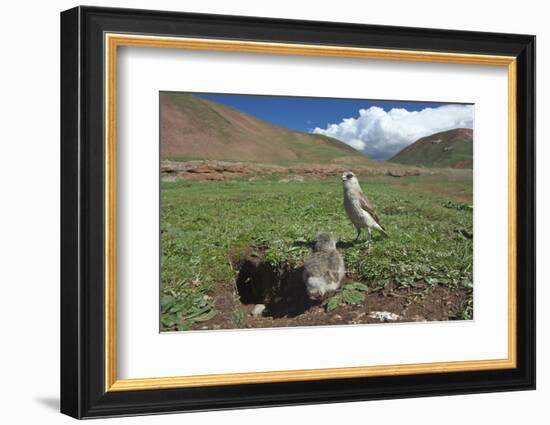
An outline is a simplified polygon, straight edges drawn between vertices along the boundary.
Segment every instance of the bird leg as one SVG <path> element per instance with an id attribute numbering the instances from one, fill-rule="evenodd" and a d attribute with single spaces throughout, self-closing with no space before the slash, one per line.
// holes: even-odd
<path id="1" fill-rule="evenodd" d="M 372 231 L 370 227 L 367 227 L 368 234 L 367 243 L 367 244 L 369 247 L 369 249 L 372 242 Z"/>
<path id="2" fill-rule="evenodd" d="M 357 234 L 355 239 L 354 242 L 356 242 L 359 238 L 361 232 L 361 228 L 357 228 Z"/>

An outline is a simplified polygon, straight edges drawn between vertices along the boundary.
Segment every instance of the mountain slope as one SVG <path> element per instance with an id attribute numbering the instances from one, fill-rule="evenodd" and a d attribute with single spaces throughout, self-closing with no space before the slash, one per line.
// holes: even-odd
<path id="1" fill-rule="evenodd" d="M 203 159 L 237 161 L 250 161 L 270 163 L 322 163 L 363 164 L 372 162 L 363 155 L 349 146 L 337 140 L 325 136 L 296 132 L 264 121 L 230 107 L 186 93 L 160 92 L 160 122 L 161 158 L 177 160 Z"/>
<path id="2" fill-rule="evenodd" d="M 408 165 L 419 165 L 428 167 L 473 168 L 473 133 L 472 129 L 464 128 L 458 128 L 434 134 L 420 139 L 403 149 L 389 160 L 390 161 Z"/>

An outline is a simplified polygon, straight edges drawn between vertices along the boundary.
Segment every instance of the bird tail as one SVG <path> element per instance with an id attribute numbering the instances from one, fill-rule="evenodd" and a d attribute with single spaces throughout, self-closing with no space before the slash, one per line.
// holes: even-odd
<path id="1" fill-rule="evenodd" d="M 390 238 L 389 237 L 389 236 L 385 230 L 380 224 L 376 223 L 377 225 L 376 229 L 386 237 Z"/>

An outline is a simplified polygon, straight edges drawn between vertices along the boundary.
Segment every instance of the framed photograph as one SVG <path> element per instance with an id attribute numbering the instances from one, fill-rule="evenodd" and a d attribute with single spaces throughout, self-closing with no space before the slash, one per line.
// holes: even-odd
<path id="1" fill-rule="evenodd" d="M 535 36 L 89 7 L 78 7 L 61 13 L 61 412 L 80 418 L 535 389 Z"/>

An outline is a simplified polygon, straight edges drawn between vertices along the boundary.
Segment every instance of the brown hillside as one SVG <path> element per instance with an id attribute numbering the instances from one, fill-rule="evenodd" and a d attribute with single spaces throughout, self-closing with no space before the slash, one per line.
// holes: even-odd
<path id="1" fill-rule="evenodd" d="M 364 164 L 371 162 L 365 156 L 342 142 L 325 136 L 296 132 L 261 120 L 232 108 L 185 93 L 160 92 L 161 154 L 162 159 L 182 160 L 199 159 L 235 161 L 248 161 L 270 163 L 327 163 Z"/>

